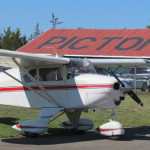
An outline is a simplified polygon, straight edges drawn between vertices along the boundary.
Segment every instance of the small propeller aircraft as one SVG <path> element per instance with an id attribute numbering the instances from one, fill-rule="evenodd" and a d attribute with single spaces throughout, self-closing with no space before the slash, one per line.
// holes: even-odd
<path id="1" fill-rule="evenodd" d="M 121 101 L 125 99 L 126 94 L 132 97 L 132 99 L 142 106 L 143 104 L 136 94 L 133 92 L 131 84 L 117 77 L 115 73 L 110 69 L 108 69 L 111 75 L 112 76 L 106 76 L 97 74 L 93 66 L 102 66 L 125 65 L 144 65 L 149 64 L 149 60 L 139 59 L 89 59 L 69 58 L 47 55 L 49 54 L 34 54 L 0 49 L 0 66 L 12 67 L 12 69 L 4 70 L 0 68 L 0 104 L 31 108 L 41 109 L 41 113 L 38 120 L 26 121 L 15 125 L 11 128 L 24 132 L 27 137 L 35 137 L 40 134 L 45 132 L 49 129 L 47 125 L 65 112 L 69 120 L 61 123 L 60 126 L 76 131 L 87 131 L 92 129 L 94 125 L 92 121 L 84 118 L 80 118 L 81 112 L 86 112 L 90 109 L 95 110 L 113 109 L 120 105 Z M 122 125 L 113 119 L 101 126 L 97 129 L 101 134 L 111 137 L 120 136 L 124 134 L 124 129 Z M 59 111 L 60 113 L 58 116 L 54 117 Z M 114 112 L 114 111 L 111 112 L 114 119 Z"/>

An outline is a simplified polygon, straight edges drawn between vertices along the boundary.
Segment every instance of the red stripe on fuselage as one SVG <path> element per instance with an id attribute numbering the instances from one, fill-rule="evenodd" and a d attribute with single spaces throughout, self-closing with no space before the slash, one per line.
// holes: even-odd
<path id="1" fill-rule="evenodd" d="M 76 86 L 55 86 L 43 87 L 47 90 L 53 90 L 58 89 L 56 90 L 63 89 L 79 89 L 94 88 L 110 88 L 114 86 L 112 85 L 78 85 Z M 0 88 L 0 92 L 7 91 L 23 91 L 30 90 L 26 87 L 8 87 L 6 88 Z M 38 87 L 30 87 L 35 90 L 40 90 L 40 88 Z"/>

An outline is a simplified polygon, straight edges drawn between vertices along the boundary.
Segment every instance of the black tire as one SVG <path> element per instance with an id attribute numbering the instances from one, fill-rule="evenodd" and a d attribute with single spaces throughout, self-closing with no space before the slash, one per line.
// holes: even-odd
<path id="1" fill-rule="evenodd" d="M 150 85 L 148 88 L 148 92 L 150 92 Z"/>
<path id="2" fill-rule="evenodd" d="M 26 136 L 28 138 L 37 138 L 39 135 L 40 134 L 28 132 L 25 132 L 24 136 Z"/>
<path id="3" fill-rule="evenodd" d="M 142 87 L 141 91 L 146 91 L 147 89 L 147 83 L 144 82 Z"/>
<path id="4" fill-rule="evenodd" d="M 120 140 L 122 137 L 122 135 L 112 135 L 114 136 L 110 136 L 109 139 L 114 140 Z"/>

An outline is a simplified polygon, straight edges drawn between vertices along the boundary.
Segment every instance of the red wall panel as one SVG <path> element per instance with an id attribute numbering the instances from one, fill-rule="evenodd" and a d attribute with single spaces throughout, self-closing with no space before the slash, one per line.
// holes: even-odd
<path id="1" fill-rule="evenodd" d="M 119 56 L 150 56 L 150 29 L 116 29 L 118 30 L 104 29 L 50 29 L 29 43 L 19 49 L 18 51 L 26 52 L 31 53 L 42 53 L 55 54 L 55 52 L 59 54 L 85 55 L 98 55 Z"/>

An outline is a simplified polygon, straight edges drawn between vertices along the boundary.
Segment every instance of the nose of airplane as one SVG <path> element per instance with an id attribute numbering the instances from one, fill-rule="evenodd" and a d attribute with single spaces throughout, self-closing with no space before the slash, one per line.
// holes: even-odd
<path id="1" fill-rule="evenodd" d="M 120 84 L 120 88 L 121 92 L 125 94 L 126 93 L 136 102 L 141 106 L 143 106 L 143 104 L 140 99 L 136 94 L 136 93 L 133 92 L 133 88 L 131 84 L 131 83 L 128 82 L 123 80 L 120 80 L 114 72 L 110 69 L 109 70 L 110 72 L 119 83 Z"/>

